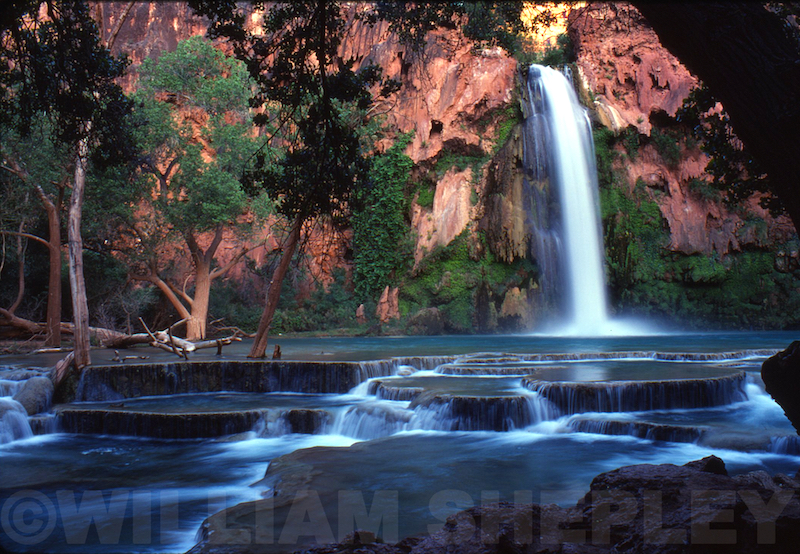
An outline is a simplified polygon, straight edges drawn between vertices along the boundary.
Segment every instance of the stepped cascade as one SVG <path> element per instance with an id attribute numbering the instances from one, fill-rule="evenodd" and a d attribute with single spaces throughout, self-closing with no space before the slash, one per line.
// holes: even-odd
<path id="1" fill-rule="evenodd" d="M 207 551 L 192 548 L 205 530 L 203 522 L 243 512 L 284 525 L 296 485 L 313 484 L 333 529 L 337 529 L 339 490 L 401 491 L 398 537 L 423 533 L 430 522 L 422 508 L 432 505 L 431 491 L 447 489 L 480 496 L 482 490 L 497 490 L 501 501 L 516 501 L 516 491 L 527 491 L 535 502 L 541 490 L 586 488 L 598 471 L 632 463 L 683 463 L 713 452 L 733 460 L 736 472 L 767 468 L 772 472 L 796 470 L 800 450 L 790 423 L 765 392 L 757 370 L 764 358 L 778 352 L 770 342 L 744 348 L 737 336 L 727 340 L 736 349 L 707 351 L 691 339 L 667 346 L 663 338 L 579 339 L 598 343 L 583 349 L 551 349 L 552 343 L 572 344 L 573 338 L 520 336 L 507 339 L 470 337 L 468 346 L 484 345 L 498 350 L 456 354 L 416 347 L 420 355 L 375 359 L 261 361 L 217 358 L 160 364 L 126 363 L 93 366 L 69 377 L 53 408 L 37 413 L 22 407 L 24 383 L 40 374 L 34 370 L 0 381 L 0 460 L 9 455 L 7 486 L 0 489 L 0 505 L 11 505 L 21 487 L 60 503 L 75 467 L 83 468 L 79 511 L 68 512 L 37 546 L 41 551 L 71 553 L 147 552 Z M 120 539 L 105 528 L 85 545 L 74 537 L 93 505 L 107 513 L 105 501 L 92 490 L 105 490 L 115 498 L 153 501 L 152 522 L 179 513 L 178 532 L 159 532 L 159 545 L 127 544 L 145 518 L 141 513 L 119 512 Z M 294 545 L 298 551 L 321 540 L 313 534 Z M 16 545 L 0 535 L 0 548 L 16 553 Z M 398 339 L 373 339 L 382 351 Z M 336 358 L 332 348 L 317 351 L 319 356 Z M 275 530 L 277 537 L 293 531 L 285 526 Z M 573 497 L 559 497 L 556 502 L 575 502 Z M 247 526 L 248 516 L 235 522 Z"/>

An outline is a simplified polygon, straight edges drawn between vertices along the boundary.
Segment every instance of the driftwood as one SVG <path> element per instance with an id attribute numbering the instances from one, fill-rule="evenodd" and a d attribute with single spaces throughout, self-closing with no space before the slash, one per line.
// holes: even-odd
<path id="1" fill-rule="evenodd" d="M 50 373 L 50 377 L 53 382 L 54 388 L 57 388 L 59 385 L 68 374 L 74 362 L 74 351 L 71 351 L 67 356 L 57 362 Z"/>
<path id="2" fill-rule="evenodd" d="M 90 333 L 93 339 L 105 348 L 124 349 L 140 344 L 144 344 L 161 349 L 187 359 L 190 353 L 200 349 L 217 348 L 217 354 L 221 355 L 222 347 L 242 340 L 243 336 L 251 336 L 236 328 L 232 328 L 233 334 L 227 337 L 194 342 L 174 336 L 174 330 L 186 322 L 186 319 L 177 322 L 165 330 L 152 332 L 140 317 L 140 321 L 145 329 L 145 333 L 128 334 L 106 328 L 90 327 Z M 33 335 L 44 334 L 46 330 L 46 325 L 19 317 L 14 315 L 7 310 L 0 308 L 0 324 L 5 324 L 22 330 Z M 71 323 L 62 322 L 61 327 L 62 332 L 66 334 L 73 334 L 75 326 Z M 68 350 L 56 348 L 49 348 L 36 351 L 40 353 L 53 353 Z M 120 357 L 118 353 L 113 361 L 122 361 L 135 358 L 130 356 Z M 68 360 L 72 364 L 72 359 L 68 356 L 59 362 L 59 364 Z"/>

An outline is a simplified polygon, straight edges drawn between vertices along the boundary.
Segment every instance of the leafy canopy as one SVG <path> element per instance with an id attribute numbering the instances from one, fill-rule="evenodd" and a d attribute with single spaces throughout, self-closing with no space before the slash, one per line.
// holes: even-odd
<path id="1" fill-rule="evenodd" d="M 196 36 L 179 43 L 176 51 L 163 54 L 158 60 L 146 60 L 140 68 L 141 86 L 135 95 L 139 125 L 136 137 L 144 155 L 142 164 L 159 193 L 156 204 L 167 223 L 182 232 L 201 232 L 232 223 L 246 208 L 249 200 L 243 184 L 245 174 L 252 165 L 257 147 L 247 102 L 252 90 L 252 84 L 242 63 L 224 55 L 209 40 Z"/>

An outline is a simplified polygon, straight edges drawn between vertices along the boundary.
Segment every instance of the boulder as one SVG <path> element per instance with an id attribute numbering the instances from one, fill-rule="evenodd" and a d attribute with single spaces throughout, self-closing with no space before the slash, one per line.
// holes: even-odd
<path id="1" fill-rule="evenodd" d="M 438 308 L 426 308 L 420 310 L 413 315 L 409 320 L 406 330 L 407 334 L 424 335 L 437 335 L 442 333 L 444 325 L 443 320 Z"/>
<path id="2" fill-rule="evenodd" d="M 762 365 L 761 374 L 766 390 L 783 409 L 786 415 L 800 435 L 800 341 L 796 341 L 784 350 L 767 359 Z"/>
<path id="3" fill-rule="evenodd" d="M 485 504 L 451 515 L 438 531 L 427 537 L 415 537 L 393 545 L 362 544 L 357 552 L 383 554 L 481 554 L 502 552 L 536 554 L 656 553 L 661 554 L 712 553 L 795 553 L 800 536 L 800 482 L 784 475 L 771 476 L 762 470 L 730 478 L 721 459 L 712 456 L 680 466 L 669 464 L 628 466 L 598 475 L 592 482 L 590 490 L 575 507 L 565 508 L 550 504 L 517 504 L 505 502 Z M 350 544 L 318 546 L 305 552 L 318 554 L 353 551 Z"/>
<path id="4" fill-rule="evenodd" d="M 20 403 L 25 409 L 28 415 L 34 415 L 46 411 L 50 408 L 54 391 L 54 386 L 51 378 L 38 376 L 28 379 L 18 392 L 13 396 L 14 400 Z"/>

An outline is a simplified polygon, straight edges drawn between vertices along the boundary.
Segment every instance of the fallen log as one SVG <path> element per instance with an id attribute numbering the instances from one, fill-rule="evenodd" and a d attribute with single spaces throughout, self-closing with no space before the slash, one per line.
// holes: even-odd
<path id="1" fill-rule="evenodd" d="M 144 344 L 170 352 L 187 359 L 190 353 L 200 349 L 211 348 L 217 348 L 220 356 L 222 347 L 242 340 L 242 336 L 250 336 L 236 328 L 232 328 L 235 332 L 230 336 L 219 339 L 212 339 L 195 342 L 177 337 L 173 334 L 174 329 L 187 321 L 185 319 L 177 322 L 165 330 L 152 332 L 140 318 L 142 324 L 146 331 L 145 333 L 128 334 L 106 328 L 90 327 L 90 336 L 104 348 L 124 349 L 138 345 Z M 3 319 L 3 323 L 22 330 L 33 335 L 45 333 L 46 325 L 15 316 L 0 307 L 0 315 Z M 71 323 L 62 322 L 61 327 L 62 332 L 66 334 L 73 334 L 75 326 Z M 38 353 L 51 353 L 67 351 L 66 348 L 39 349 Z"/>

